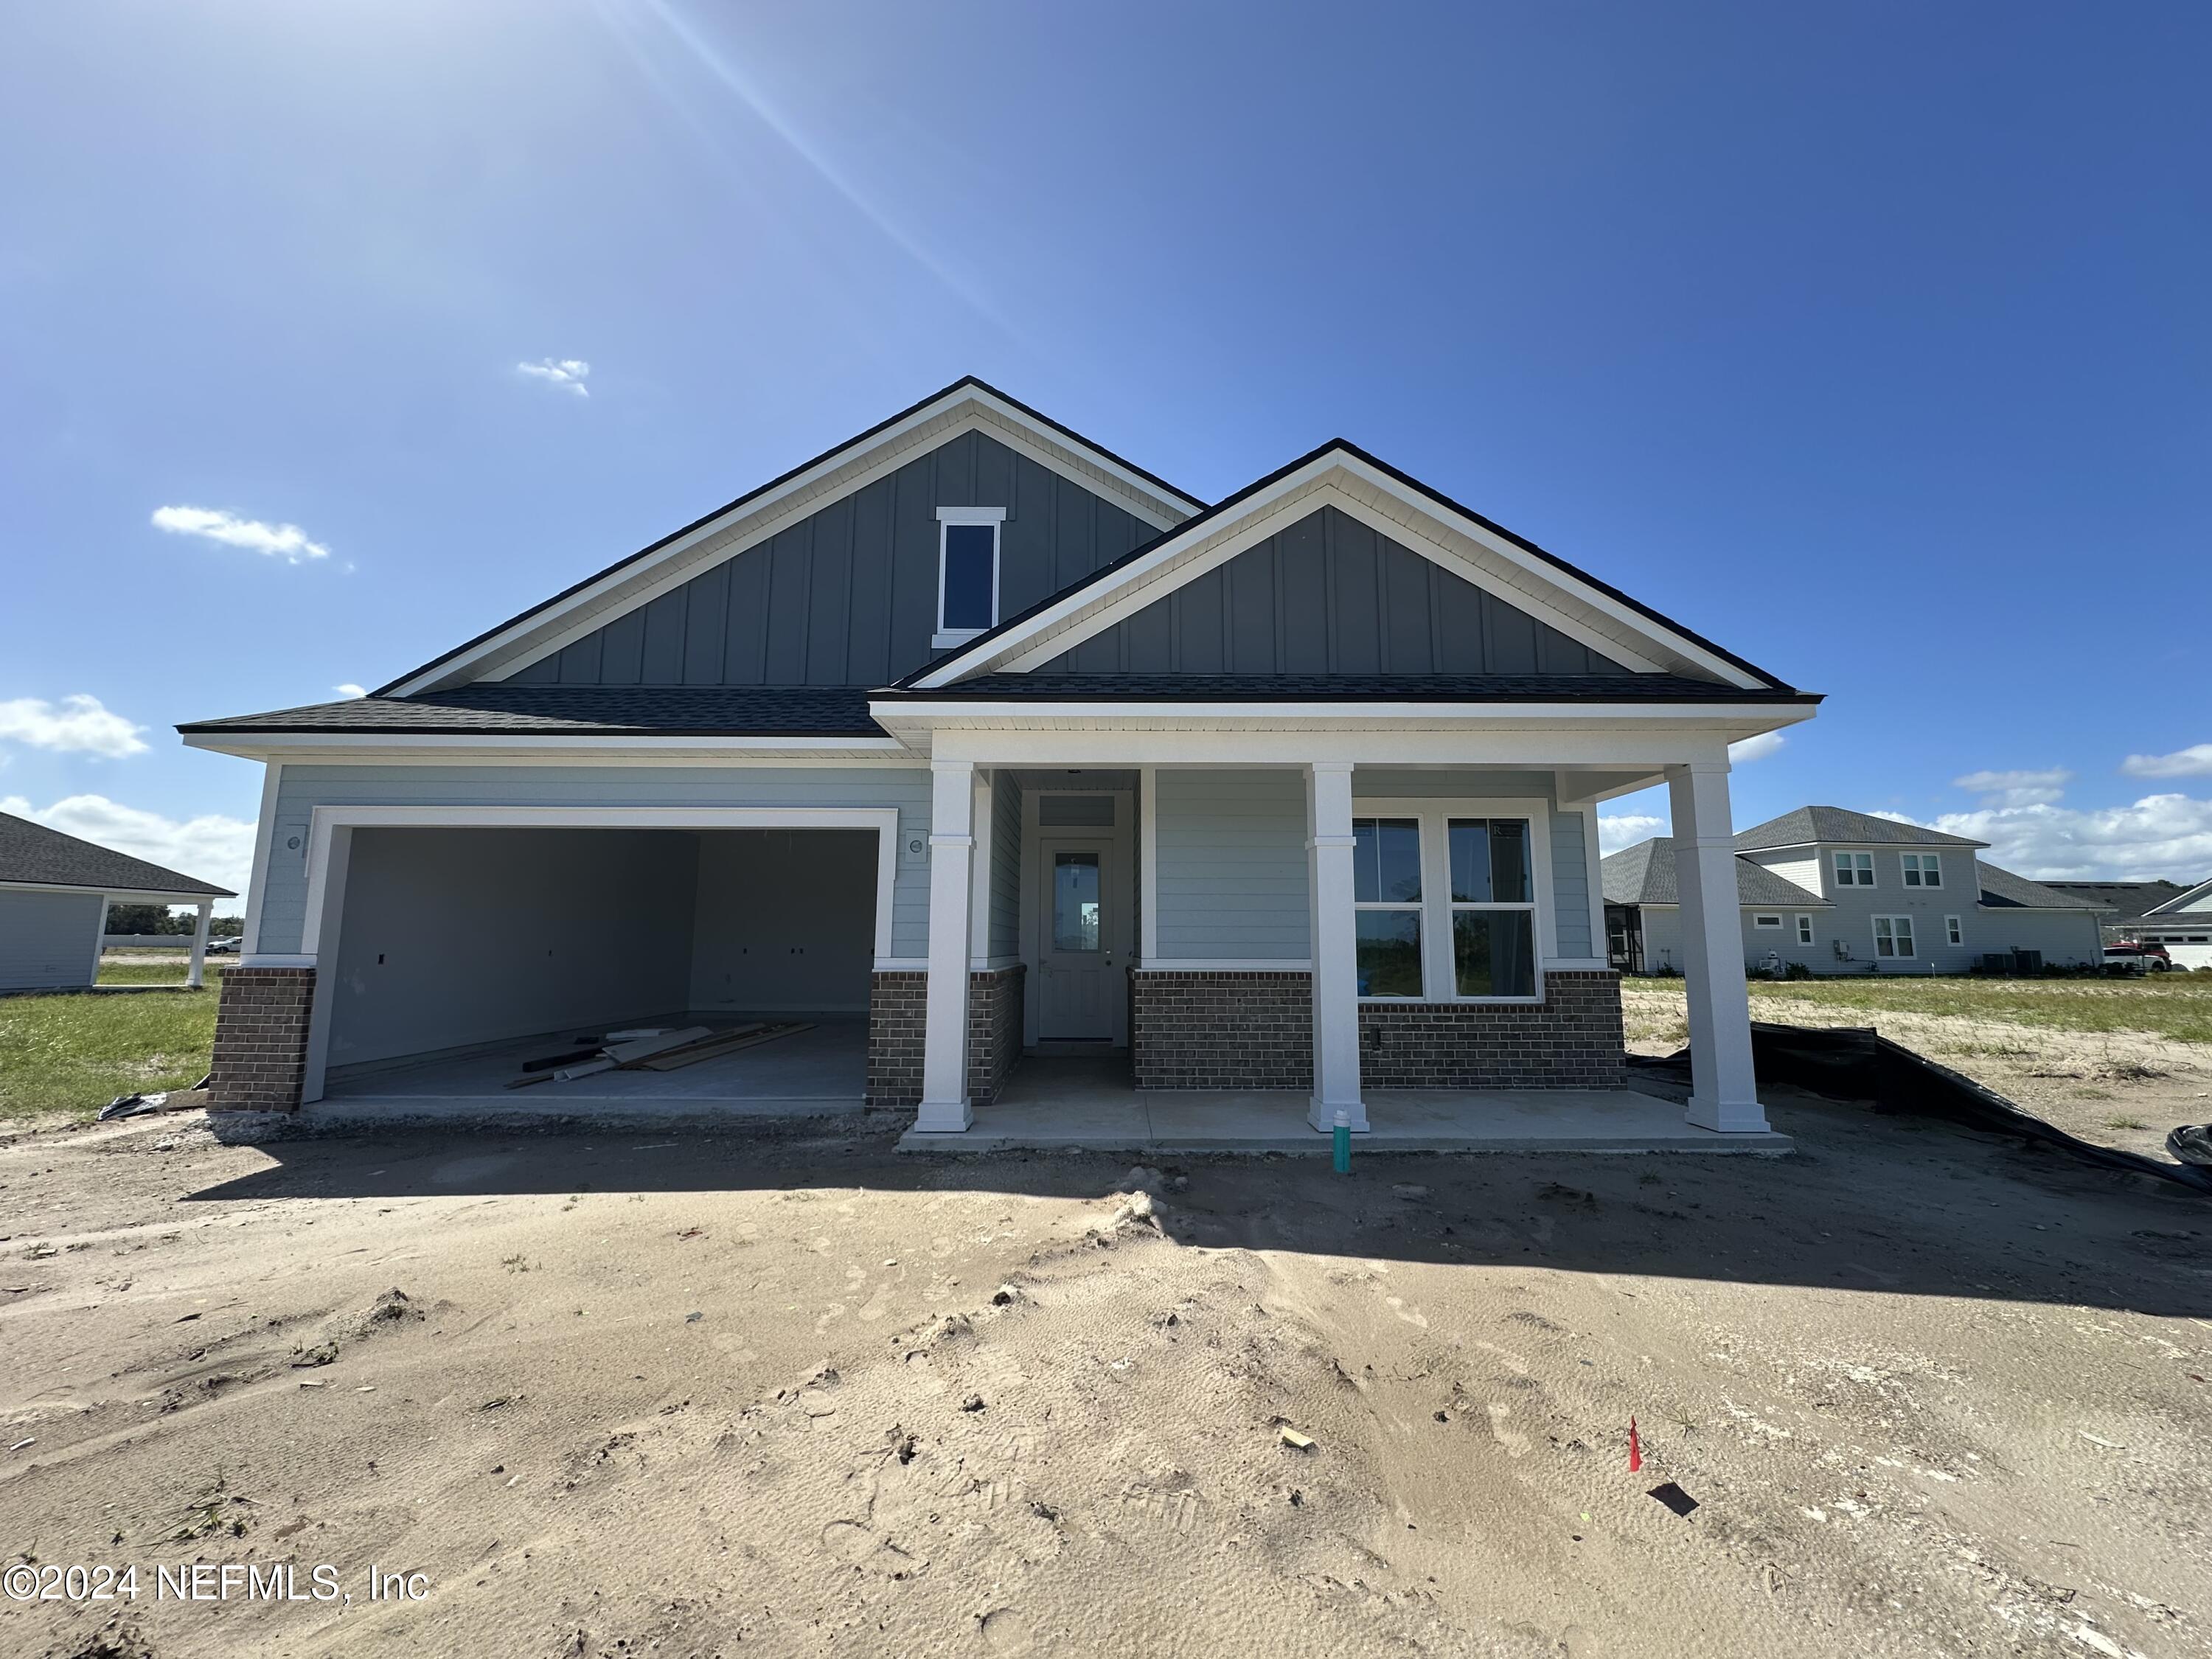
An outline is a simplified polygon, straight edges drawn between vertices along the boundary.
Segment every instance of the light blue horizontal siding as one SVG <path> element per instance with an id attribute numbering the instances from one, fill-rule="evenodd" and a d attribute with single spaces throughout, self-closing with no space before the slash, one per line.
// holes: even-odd
<path id="1" fill-rule="evenodd" d="M 0 988 L 11 990 L 83 986 L 91 982 L 96 963 L 103 897 L 100 894 L 11 890 L 0 891 Z"/>
<path id="2" fill-rule="evenodd" d="M 1163 769 L 1157 777 L 1158 939 L 1160 959 L 1300 960 L 1310 955 L 1305 782 L 1300 771 L 1244 769 L 1210 772 Z"/>
<path id="3" fill-rule="evenodd" d="M 297 952 L 302 935 L 306 894 L 306 861 L 312 811 L 316 805 L 726 806 L 896 807 L 902 835 L 929 828 L 929 776 L 925 768 L 432 767 L 322 767 L 295 764 L 285 767 L 276 805 L 271 855 L 261 911 L 260 951 L 274 955 Z M 916 957 L 927 955 L 928 869 L 901 861 L 896 870 L 893 904 L 893 955 Z"/>
<path id="4" fill-rule="evenodd" d="M 1592 957 L 1601 953 L 1593 947 L 1585 838 L 1588 813 L 1554 811 L 1551 815 L 1550 835 L 1553 908 L 1559 956 L 1569 957 Z"/>

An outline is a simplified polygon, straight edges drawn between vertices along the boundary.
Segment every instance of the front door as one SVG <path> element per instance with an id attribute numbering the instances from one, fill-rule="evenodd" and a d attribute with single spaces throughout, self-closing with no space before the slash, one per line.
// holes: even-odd
<path id="1" fill-rule="evenodd" d="M 1118 1039 L 1127 944 L 1121 935 L 1124 896 L 1115 891 L 1118 878 L 1113 836 L 1044 835 L 1038 841 L 1042 903 L 1039 907 L 1037 1038 L 1041 1042 L 1113 1042 Z"/>

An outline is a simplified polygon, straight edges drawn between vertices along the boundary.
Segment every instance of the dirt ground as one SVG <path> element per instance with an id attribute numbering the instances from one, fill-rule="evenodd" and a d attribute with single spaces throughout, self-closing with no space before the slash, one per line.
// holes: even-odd
<path id="1" fill-rule="evenodd" d="M 2164 1138 L 2176 1126 L 2212 1121 L 2212 1048 L 2142 1031 L 2083 1031 L 1954 1015 L 1836 1006 L 1790 995 L 1788 986 L 1759 987 L 1753 1005 L 1753 1019 L 1814 1028 L 1866 1026 L 1936 1062 L 1960 1071 L 2081 1139 L 2165 1159 Z M 1632 1054 L 1664 1054 L 1676 1052 L 1686 1041 L 1686 996 L 1679 980 L 1626 980 L 1623 986 L 1627 1045 Z"/>
<path id="2" fill-rule="evenodd" d="M 1115 1191 L 1126 1168 L 1091 1156 L 902 1159 L 889 1139 L 410 1133 L 226 1148 L 190 1119 L 21 1134 L 0 1148 L 1 1534 L 10 1564 L 139 1565 L 135 1602 L 0 1604 L 0 1653 L 56 1655 L 1363 1654 L 2190 1655 L 2212 1652 L 2212 1202 L 1983 1138 L 1776 1091 L 1793 1158 L 1359 1158 L 1347 1179 L 1318 1159 L 1197 1160 L 1166 1172 L 1156 1207 Z M 154 1572 L 295 1565 L 294 1600 L 156 1601 Z M 1671 1480 L 1698 1504 L 1682 1516 L 1646 1493 Z M 371 1600 L 371 1565 L 420 1589 Z M 318 1565 L 349 1602 L 314 1600 Z M 1644 1468 L 1626 1466 L 1633 1414 Z"/>

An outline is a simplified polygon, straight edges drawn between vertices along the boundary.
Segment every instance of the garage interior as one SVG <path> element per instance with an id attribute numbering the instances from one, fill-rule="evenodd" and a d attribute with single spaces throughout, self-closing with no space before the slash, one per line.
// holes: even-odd
<path id="1" fill-rule="evenodd" d="M 873 832 L 830 829 L 367 828 L 354 830 L 327 1004 L 327 1068 L 322 1099 L 347 1108 L 410 1114 L 445 1109 L 599 1115 L 677 1110 L 786 1115 L 861 1111 L 865 1097 L 866 1018 L 873 957 L 878 849 Z M 756 1021 L 811 1028 L 672 1070 L 623 1069 L 510 1089 L 527 1061 L 572 1051 L 616 1030 L 701 1025 L 718 1031 Z"/>

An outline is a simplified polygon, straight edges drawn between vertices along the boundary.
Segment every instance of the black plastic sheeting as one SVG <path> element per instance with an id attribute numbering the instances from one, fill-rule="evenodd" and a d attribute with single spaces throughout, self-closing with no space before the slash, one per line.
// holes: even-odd
<path id="1" fill-rule="evenodd" d="M 1752 1028 L 1754 1067 L 1759 1082 L 1791 1085 L 1833 1099 L 1870 1102 L 1877 1111 L 1923 1115 L 2056 1147 L 2090 1164 L 2129 1173 L 2143 1174 L 2212 1194 L 2212 1169 L 2192 1162 L 2171 1164 L 2082 1140 L 2030 1114 L 1972 1079 L 1921 1056 L 1866 1028 L 1812 1029 L 1753 1022 Z M 1631 1055 L 1631 1065 L 1689 1080 L 1689 1050 L 1662 1059 Z M 2168 1145 L 2180 1156 L 2207 1135 L 2201 1125 L 2176 1130 Z"/>

